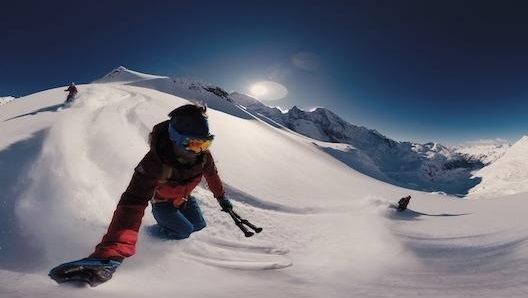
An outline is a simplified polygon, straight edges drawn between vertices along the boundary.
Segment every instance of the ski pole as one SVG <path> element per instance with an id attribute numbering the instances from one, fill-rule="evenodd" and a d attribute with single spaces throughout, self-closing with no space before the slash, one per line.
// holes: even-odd
<path id="1" fill-rule="evenodd" d="M 229 209 L 228 212 L 231 217 L 235 223 L 242 231 L 246 237 L 250 237 L 254 235 L 254 233 L 249 231 L 248 230 L 244 225 L 246 225 L 253 230 L 258 233 L 262 232 L 262 228 L 260 228 L 251 223 L 246 219 L 241 218 L 233 209 Z"/>
<path id="2" fill-rule="evenodd" d="M 232 210 L 229 211 L 233 213 L 233 214 L 238 220 L 239 221 L 243 224 L 247 225 L 249 228 L 253 229 L 256 233 L 260 233 L 263 229 L 259 227 L 257 227 L 251 223 L 246 219 L 241 218 L 237 213 Z"/>
<path id="3" fill-rule="evenodd" d="M 228 212 L 235 223 L 243 232 L 245 236 L 246 237 L 250 237 L 254 235 L 254 233 L 247 230 L 247 229 L 235 214 L 230 208 L 228 211 Z"/>

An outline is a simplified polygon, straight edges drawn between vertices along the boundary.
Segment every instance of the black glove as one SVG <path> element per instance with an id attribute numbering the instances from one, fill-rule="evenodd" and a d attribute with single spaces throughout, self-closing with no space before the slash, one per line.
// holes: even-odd
<path id="1" fill-rule="evenodd" d="M 65 282 L 87 282 L 92 288 L 111 279 L 113 274 L 121 263 L 119 261 L 91 258 L 85 258 L 83 259 L 62 264 L 52 269 L 48 275 L 59 284 Z"/>
<path id="2" fill-rule="evenodd" d="M 227 198 L 223 197 L 224 198 L 219 198 L 218 201 L 222 209 L 222 211 L 227 212 L 229 212 L 233 207 L 231 203 Z"/>

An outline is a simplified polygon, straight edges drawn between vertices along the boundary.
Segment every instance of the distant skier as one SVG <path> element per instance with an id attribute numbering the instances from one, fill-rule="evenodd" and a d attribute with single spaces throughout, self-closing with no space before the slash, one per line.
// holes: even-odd
<path id="1" fill-rule="evenodd" d="M 137 166 L 128 187 L 122 195 L 106 234 L 89 257 L 60 265 L 50 271 L 49 276 L 59 283 L 70 281 L 82 281 L 94 286 L 109 280 L 116 269 L 125 258 L 133 256 L 144 211 L 150 201 L 152 205 L 152 211 L 161 231 L 167 237 L 174 239 L 183 239 L 189 237 L 191 233 L 198 231 L 206 227 L 206 223 L 196 200 L 190 193 L 197 186 L 203 176 L 223 211 L 228 212 L 232 211 L 232 204 L 225 196 L 224 189 L 212 156 L 208 149 L 214 137 L 210 133 L 206 113 L 206 107 L 189 104 L 177 108 L 169 114 L 170 119 L 155 125 L 150 135 L 150 149 Z"/>
<path id="2" fill-rule="evenodd" d="M 77 88 L 76 87 L 74 82 L 72 82 L 66 90 L 63 90 L 69 92 L 66 99 L 65 103 L 68 103 L 73 101 L 75 97 L 78 92 Z"/>
<path id="3" fill-rule="evenodd" d="M 408 196 L 401 198 L 398 202 L 398 206 L 395 208 L 399 211 L 403 211 L 406 210 L 411 198 L 411 197 L 409 194 Z"/>

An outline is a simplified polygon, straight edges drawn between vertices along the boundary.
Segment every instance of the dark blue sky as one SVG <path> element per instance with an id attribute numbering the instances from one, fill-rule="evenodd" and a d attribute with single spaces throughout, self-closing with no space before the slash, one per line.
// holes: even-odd
<path id="1" fill-rule="evenodd" d="M 304 109 L 320 106 L 328 108 L 353 124 L 375 129 L 393 139 L 424 142 L 435 141 L 451 144 L 474 140 L 499 138 L 515 141 L 528 131 L 528 1 L 389 1 L 330 1 L 245 0 L 157 1 L 20 1 L 0 5 L 2 21 L 0 28 L 0 96 L 20 96 L 71 83 L 87 83 L 102 76 L 120 65 L 142 72 L 164 75 L 192 77 L 220 85 L 229 91 L 238 90 L 247 93 L 252 83 L 265 80 L 277 81 L 288 89 L 288 95 L 282 99 L 266 103 L 287 108 L 296 105 Z M 292 61 L 301 52 L 307 57 L 300 66 Z"/>

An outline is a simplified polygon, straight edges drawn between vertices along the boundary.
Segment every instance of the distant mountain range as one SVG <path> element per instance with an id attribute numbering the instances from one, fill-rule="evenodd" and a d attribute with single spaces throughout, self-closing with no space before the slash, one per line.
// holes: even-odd
<path id="1" fill-rule="evenodd" d="M 481 178 L 473 176 L 474 172 L 489 165 L 506 153 L 510 145 L 502 143 L 496 144 L 474 145 L 462 147 L 449 147 L 436 143 L 421 144 L 395 141 L 374 130 L 348 123 L 328 109 L 320 108 L 310 111 L 304 111 L 295 106 L 286 112 L 266 105 L 257 99 L 248 95 L 236 92 L 228 92 L 224 89 L 213 84 L 186 79 L 138 73 L 121 66 L 93 83 L 121 83 L 153 89 L 175 95 L 193 101 L 205 103 L 213 109 L 225 109 L 225 100 L 232 103 L 230 114 L 235 112 L 244 117 L 255 117 L 281 129 L 287 129 L 313 139 L 316 146 L 358 171 L 383 181 L 411 189 L 442 192 L 458 195 L 466 195 L 470 189 L 481 182 Z M 331 144 L 345 144 L 345 146 L 335 146 Z"/>
<path id="2" fill-rule="evenodd" d="M 473 177 L 472 172 L 482 168 L 502 156 L 511 145 L 502 143 L 498 144 L 474 145 L 470 147 L 449 147 L 436 143 L 417 144 L 419 143 L 394 141 L 375 130 L 350 124 L 328 109 L 320 108 L 310 111 L 304 111 L 294 106 L 287 113 L 282 113 L 279 109 L 266 106 L 259 101 L 243 94 L 232 93 L 231 98 L 236 102 L 257 114 L 271 119 L 275 122 L 302 135 L 324 142 L 349 144 L 351 146 L 344 149 L 334 149 L 329 146 L 320 146 L 324 150 L 359 171 L 380 180 L 404 187 L 429 191 L 439 191 L 451 194 L 466 195 L 468 190 L 479 183 L 481 179 Z"/>

